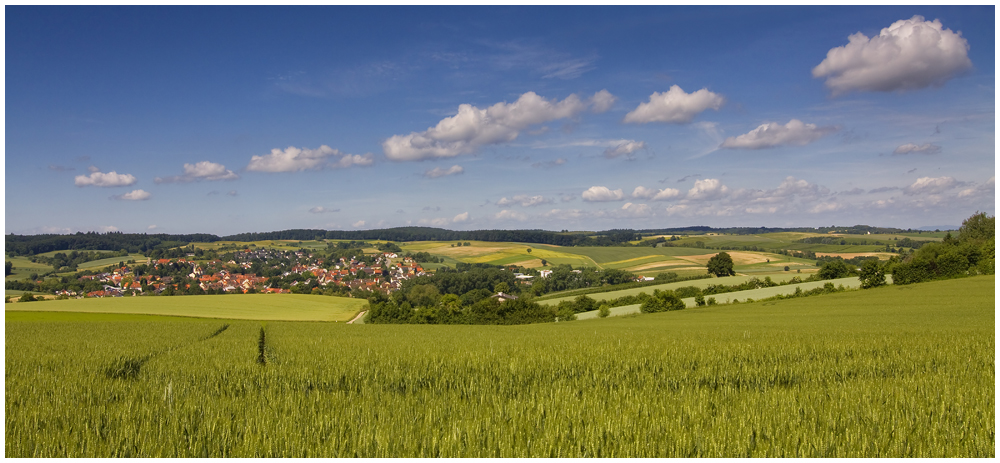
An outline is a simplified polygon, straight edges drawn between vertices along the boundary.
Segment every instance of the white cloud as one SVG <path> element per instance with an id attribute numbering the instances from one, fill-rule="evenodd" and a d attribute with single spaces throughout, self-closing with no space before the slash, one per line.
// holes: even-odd
<path id="1" fill-rule="evenodd" d="M 636 151 L 647 148 L 644 141 L 626 140 L 625 141 L 605 150 L 603 155 L 608 158 L 614 158 L 622 156 L 629 156 Z"/>
<path id="2" fill-rule="evenodd" d="M 446 176 L 461 174 L 465 171 L 460 165 L 454 165 L 447 169 L 443 169 L 439 167 L 426 171 L 423 175 L 428 178 L 436 178 Z"/>
<path id="3" fill-rule="evenodd" d="M 678 197 L 680 195 L 680 191 L 676 189 L 668 188 L 663 189 L 647 188 L 643 186 L 636 187 L 631 196 L 634 198 L 641 198 L 650 199 L 654 201 L 659 201 L 671 199 Z"/>
<path id="4" fill-rule="evenodd" d="M 92 173 L 96 172 L 100 172 L 100 169 L 97 167 L 92 165 L 88 167 L 88 171 Z"/>
<path id="5" fill-rule="evenodd" d="M 603 186 L 592 186 L 581 194 L 584 201 L 593 202 L 619 201 L 623 199 L 624 195 L 622 189 L 612 190 Z"/>
<path id="6" fill-rule="evenodd" d="M 151 197 L 150 193 L 140 189 L 137 189 L 125 194 L 117 195 L 111 197 L 111 199 L 119 200 L 138 201 L 142 201 L 147 200 Z"/>
<path id="7" fill-rule="evenodd" d="M 133 184 L 137 181 L 136 177 L 130 174 L 118 174 L 114 171 L 107 173 L 91 170 L 92 173 L 89 176 L 81 175 L 75 177 L 75 185 L 80 187 L 87 186 L 110 187 L 128 186 Z"/>
<path id="8" fill-rule="evenodd" d="M 526 215 L 520 212 L 508 210 L 503 210 L 494 215 L 496 219 L 505 220 L 512 220 L 523 221 L 527 219 Z"/>
<path id="9" fill-rule="evenodd" d="M 815 141 L 838 130 L 836 127 L 818 127 L 814 124 L 806 124 L 799 120 L 793 118 L 789 123 L 782 125 L 778 123 L 765 123 L 748 133 L 734 137 L 729 137 L 721 144 L 719 148 L 742 149 L 757 149 L 768 148 L 783 145 L 804 145 Z"/>
<path id="10" fill-rule="evenodd" d="M 309 210 L 310 213 L 318 214 L 323 213 L 333 213 L 338 212 L 341 210 L 339 209 L 332 209 L 321 206 L 316 206 L 318 207 L 314 207 Z"/>
<path id="11" fill-rule="evenodd" d="M 102 226 L 100 227 L 99 227 L 101 231 L 106 232 L 116 232 L 120 230 L 115 226 Z"/>
<path id="12" fill-rule="evenodd" d="M 950 176 L 936 178 L 924 177 L 919 178 L 912 184 L 903 189 L 903 193 L 907 195 L 930 194 L 938 194 L 963 184 Z"/>
<path id="13" fill-rule="evenodd" d="M 452 220 L 453 223 L 461 223 L 466 222 L 470 220 L 470 217 L 468 212 L 464 212 L 464 213 L 457 214 Z"/>
<path id="14" fill-rule="evenodd" d="M 268 172 L 291 172 L 328 167 L 333 168 L 347 168 L 355 165 L 362 166 L 372 165 L 374 157 L 370 152 L 363 155 L 354 155 L 343 153 L 326 145 L 321 145 L 318 149 L 299 148 L 290 146 L 284 150 L 273 148 L 270 154 L 262 156 L 253 155 L 247 169 L 248 171 Z"/>
<path id="15" fill-rule="evenodd" d="M 516 195 L 511 198 L 503 197 L 495 203 L 500 207 L 504 207 L 512 205 L 519 205 L 523 207 L 529 207 L 553 202 L 551 200 L 547 199 L 540 195 L 531 196 L 525 195 Z"/>
<path id="16" fill-rule="evenodd" d="M 704 179 L 702 180 L 696 180 L 694 185 L 688 192 L 687 199 L 696 200 L 710 200 L 722 198 L 730 191 L 728 187 L 722 184 L 720 180 L 716 179 Z"/>
<path id="17" fill-rule="evenodd" d="M 444 158 L 473 153 L 481 146 L 505 143 L 515 140 L 521 131 L 531 126 L 559 119 L 572 118 L 586 109 L 587 105 L 575 93 L 561 101 L 547 100 L 532 92 L 527 92 L 512 103 L 501 102 L 484 109 L 467 104 L 460 105 L 456 115 L 442 119 L 437 125 L 419 133 L 413 132 L 407 135 L 394 135 L 382 143 L 386 157 L 394 161 L 412 161 L 435 158 Z"/>
<path id="18" fill-rule="evenodd" d="M 933 85 L 942 85 L 957 74 L 971 68 L 972 64 L 968 57 L 969 44 L 960 34 L 944 28 L 939 20 L 928 21 L 918 15 L 906 20 L 900 20 L 881 30 L 878 36 L 870 38 L 859 32 L 849 36 L 847 45 L 831 49 L 824 60 L 812 70 L 813 78 L 827 77 L 826 86 L 831 89 L 834 95 L 855 91 L 886 91 L 920 89 Z"/>
<path id="19" fill-rule="evenodd" d="M 823 202 L 817 204 L 808 210 L 811 213 L 821 213 L 832 212 L 842 210 L 846 207 L 842 204 L 834 202 Z"/>
<path id="20" fill-rule="evenodd" d="M 164 178 L 157 177 L 154 179 L 155 183 L 190 182 L 198 180 L 231 180 L 240 178 L 235 172 L 226 169 L 224 165 L 207 161 L 202 161 L 195 164 L 184 163 L 183 167 L 184 173 L 179 176 L 175 176 Z"/>
<path id="21" fill-rule="evenodd" d="M 153 230 L 158 228 L 158 226 L 154 224 L 147 227 L 148 230 Z"/>
<path id="22" fill-rule="evenodd" d="M 624 216 L 629 217 L 647 217 L 650 215 L 651 211 L 650 207 L 645 204 L 635 204 L 628 202 L 622 206 L 621 211 Z"/>
<path id="23" fill-rule="evenodd" d="M 627 123 L 640 123 L 659 122 L 679 124 L 685 124 L 691 122 L 696 115 L 708 109 L 718 110 L 723 104 L 725 100 L 721 95 L 711 92 L 704 88 L 689 94 L 684 92 L 679 86 L 673 85 L 668 91 L 663 93 L 655 92 L 651 95 L 649 101 L 641 104 L 635 109 L 627 114 L 623 121 Z"/>
<path id="24" fill-rule="evenodd" d="M 910 143 L 898 146 L 893 152 L 894 155 L 901 155 L 913 153 L 920 154 L 935 154 L 940 153 L 941 147 L 936 145 L 930 144 L 918 145 Z"/>
<path id="25" fill-rule="evenodd" d="M 602 113 L 608 111 L 618 99 L 604 88 L 596 93 L 591 98 L 591 105 L 592 103 L 591 111 L 595 113 Z"/>
<path id="26" fill-rule="evenodd" d="M 360 220 L 358 221 L 353 223 L 352 226 L 356 228 L 364 227 L 366 223 L 364 220 Z"/>

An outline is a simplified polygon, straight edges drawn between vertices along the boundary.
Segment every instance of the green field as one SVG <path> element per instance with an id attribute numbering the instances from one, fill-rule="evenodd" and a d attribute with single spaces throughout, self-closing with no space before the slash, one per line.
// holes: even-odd
<path id="1" fill-rule="evenodd" d="M 454 246 L 452 242 L 429 241 L 400 243 L 400 247 L 406 252 L 426 252 L 444 259 L 443 264 L 425 264 L 425 268 L 435 269 L 443 265 L 453 266 L 459 262 L 498 265 L 518 265 L 529 268 L 543 268 L 542 259 L 550 266 L 568 264 L 575 268 L 590 267 L 601 269 L 623 269 L 642 275 L 649 275 L 669 271 L 684 276 L 705 273 L 705 265 L 708 259 L 720 251 L 707 249 L 675 247 L 566 247 L 538 244 L 485 242 L 472 241 L 470 246 Z M 813 260 L 799 259 L 771 253 L 732 251 L 737 272 L 757 274 L 780 274 L 786 264 L 793 269 L 815 269 Z"/>
<path id="2" fill-rule="evenodd" d="M 968 278 L 770 302 L 722 306 L 577 322 L 514 326 L 353 325 L 324 323 L 199 320 L 108 319 L 109 315 L 60 314 L 79 318 L 65 321 L 48 313 L 9 314 L 5 324 L 5 457 L 865 457 L 995 457 L 995 396 L 994 277 Z M 261 332 L 266 334 L 261 364 Z"/>
<path id="3" fill-rule="evenodd" d="M 807 291 L 822 287 L 827 283 L 833 284 L 837 287 L 843 287 L 849 289 L 860 289 L 860 281 L 856 276 L 838 279 L 818 281 L 731 292 L 705 296 L 706 300 L 713 297 L 719 304 L 728 304 L 737 301 L 745 302 L 749 299 L 756 300 L 764 299 L 780 295 L 793 295 L 798 287 L 803 291 Z M 632 304 L 623 306 L 611 307 L 611 316 L 620 316 L 640 313 L 640 304 Z M 598 318 L 598 311 L 595 310 L 576 314 L 578 320 Z M 695 297 L 681 299 L 687 308 L 697 308 Z M 891 285 L 891 276 L 887 276 L 887 280 Z M 552 304 L 548 301 L 538 301 L 541 303 Z M 572 298 L 562 298 L 559 300 L 572 300 Z M 652 289 L 646 293 L 652 295 Z M 595 300 L 605 300 L 595 298 Z"/>
<path id="4" fill-rule="evenodd" d="M 367 300 L 341 297 L 287 294 L 238 294 L 231 295 L 150 297 L 92 298 L 6 304 L 7 310 L 50 312 L 75 312 L 158 315 L 253 320 L 322 321 L 348 321 L 367 305 Z"/>
<path id="5" fill-rule="evenodd" d="M 681 287 L 693 286 L 699 288 L 704 288 L 710 285 L 735 285 L 743 283 L 755 277 L 739 275 L 733 276 L 684 281 L 619 290 L 587 294 L 590 297 L 598 301 L 609 300 L 627 296 L 634 296 L 640 293 L 652 294 L 656 290 L 674 290 Z M 563 301 L 572 301 L 579 295 L 535 299 L 538 303 L 549 305 L 557 305 Z M 776 282 L 784 282 L 796 276 L 800 277 L 803 275 L 786 273 L 782 276 L 773 276 L 772 280 Z M 819 282 L 819 286 L 823 286 L 823 282 Z M 852 279 L 857 282 L 857 277 Z"/>

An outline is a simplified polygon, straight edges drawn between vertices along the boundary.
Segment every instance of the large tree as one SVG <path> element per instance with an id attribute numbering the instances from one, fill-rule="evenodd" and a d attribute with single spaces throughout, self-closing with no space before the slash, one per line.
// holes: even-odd
<path id="1" fill-rule="evenodd" d="M 714 274 L 719 277 L 735 275 L 733 260 L 729 254 L 724 252 L 721 252 L 710 259 L 707 264 L 708 273 Z"/>
<path id="2" fill-rule="evenodd" d="M 876 259 L 866 260 L 863 264 L 860 271 L 859 276 L 862 288 L 866 289 L 881 286 L 886 284 L 885 272 L 881 263 Z"/>

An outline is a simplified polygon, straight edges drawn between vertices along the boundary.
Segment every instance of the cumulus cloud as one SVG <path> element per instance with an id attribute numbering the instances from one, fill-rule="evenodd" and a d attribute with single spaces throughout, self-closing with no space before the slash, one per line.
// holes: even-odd
<path id="1" fill-rule="evenodd" d="M 933 194 L 938 194 L 963 184 L 952 177 L 944 177 L 933 178 L 929 177 L 922 177 L 918 179 L 912 184 L 902 189 L 905 195 Z"/>
<path id="2" fill-rule="evenodd" d="M 322 144 L 318 149 L 299 148 L 290 146 L 284 150 L 273 148 L 270 154 L 262 156 L 253 155 L 247 169 L 248 171 L 268 172 L 293 172 L 312 169 L 333 168 L 345 168 L 353 166 L 364 166 L 371 165 L 375 158 L 370 152 L 363 155 L 351 155 Z"/>
<path id="3" fill-rule="evenodd" d="M 149 230 L 153 230 L 158 228 L 158 225 L 152 224 L 154 225 L 150 225 L 146 228 Z"/>
<path id="4" fill-rule="evenodd" d="M 844 209 L 845 207 L 844 205 L 839 203 L 833 202 L 822 202 L 815 205 L 811 208 L 809 210 L 810 213 L 822 213 L 838 211 Z"/>
<path id="5" fill-rule="evenodd" d="M 190 164 L 186 163 L 182 166 L 184 171 L 182 175 L 163 178 L 157 177 L 154 179 L 155 183 L 191 182 L 199 180 L 229 180 L 238 179 L 239 175 L 230 170 L 227 170 L 224 165 L 207 161 L 202 161 L 195 164 Z"/>
<path id="6" fill-rule="evenodd" d="M 364 227 L 366 223 L 364 220 L 360 220 L 358 221 L 353 223 L 352 226 L 356 228 Z"/>
<path id="7" fill-rule="evenodd" d="M 118 174 L 114 171 L 107 173 L 103 173 L 98 170 L 91 170 L 91 175 L 80 175 L 75 177 L 75 185 L 80 187 L 87 186 L 110 187 L 128 186 L 133 184 L 137 181 L 136 177 L 130 174 Z"/>
<path id="8" fill-rule="evenodd" d="M 321 206 L 316 206 L 318 207 L 314 207 L 309 210 L 310 213 L 318 214 L 323 213 L 333 213 L 338 212 L 341 210 L 339 209 L 332 209 Z"/>
<path id="9" fill-rule="evenodd" d="M 686 198 L 693 200 L 710 200 L 722 198 L 731 190 L 726 186 L 722 184 L 720 180 L 716 179 L 704 179 L 702 180 L 696 180 L 694 186 L 689 190 Z"/>
<path id="10" fill-rule="evenodd" d="M 627 114 L 623 121 L 627 123 L 642 123 L 659 122 L 681 124 L 690 123 L 696 115 L 708 109 L 718 110 L 723 104 L 725 100 L 723 96 L 709 91 L 704 88 L 689 94 L 684 92 L 679 86 L 674 85 L 666 92 L 653 92 L 648 102 L 642 103 L 635 109 Z"/>
<path id="11" fill-rule="evenodd" d="M 612 190 L 604 186 L 592 186 L 581 194 L 584 201 L 595 202 L 620 201 L 625 197 L 622 189 Z"/>
<path id="12" fill-rule="evenodd" d="M 649 199 L 655 201 L 661 201 L 676 198 L 680 196 L 680 191 L 676 189 L 668 188 L 663 189 L 647 188 L 643 186 L 636 187 L 631 196 L 634 198 L 640 198 Z"/>
<path id="13" fill-rule="evenodd" d="M 470 220 L 470 217 L 468 212 L 464 212 L 464 213 L 457 214 L 452 220 L 453 223 L 461 223 L 466 222 Z"/>
<path id="14" fill-rule="evenodd" d="M 495 203 L 500 207 L 505 207 L 513 205 L 519 205 L 523 207 L 529 207 L 553 202 L 540 195 L 531 196 L 527 195 L 516 195 L 511 198 L 503 197 Z"/>
<path id="15" fill-rule="evenodd" d="M 623 216 L 628 217 L 648 217 L 651 213 L 651 209 L 648 205 L 644 204 L 635 204 L 630 202 L 626 202 L 622 207 L 620 211 Z"/>
<path id="16" fill-rule="evenodd" d="M 596 93 L 591 98 L 591 111 L 595 113 L 602 113 L 608 111 L 618 99 L 604 88 Z"/>
<path id="17" fill-rule="evenodd" d="M 501 102 L 484 109 L 467 104 L 460 105 L 456 115 L 442 119 L 437 125 L 422 132 L 413 132 L 407 135 L 394 135 L 382 143 L 386 157 L 394 161 L 413 161 L 435 158 L 446 158 L 475 152 L 479 147 L 510 142 L 516 139 L 522 131 L 531 126 L 555 120 L 575 117 L 589 106 L 573 93 L 562 101 L 548 100 L 532 92 L 526 92 L 513 103 Z"/>
<path id="18" fill-rule="evenodd" d="M 940 153 L 941 147 L 936 145 L 930 144 L 918 145 L 910 143 L 898 146 L 893 152 L 894 155 L 902 155 L 914 153 L 915 154 L 935 154 Z"/>
<path id="19" fill-rule="evenodd" d="M 818 127 L 814 124 L 806 124 L 795 118 L 786 124 L 770 123 L 763 124 L 748 133 L 734 137 L 728 137 L 720 146 L 721 148 L 740 149 L 758 149 L 769 148 L 782 145 L 806 145 L 838 130 L 836 127 Z"/>
<path id="20" fill-rule="evenodd" d="M 501 220 L 512 220 L 523 221 L 527 219 L 526 215 L 520 212 L 505 209 L 495 214 L 494 218 Z"/>
<path id="21" fill-rule="evenodd" d="M 460 174 L 464 173 L 464 169 L 458 165 L 454 165 L 447 169 L 443 169 L 439 167 L 426 171 L 423 175 L 428 178 L 436 178 L 440 177 Z"/>
<path id="22" fill-rule="evenodd" d="M 110 199 L 118 200 L 137 201 L 142 201 L 150 199 L 151 195 L 150 193 L 140 189 L 137 189 L 125 194 L 117 195 L 111 197 Z"/>
<path id="23" fill-rule="evenodd" d="M 939 20 L 927 21 L 918 15 L 906 20 L 900 20 L 881 30 L 878 36 L 870 38 L 859 32 L 848 37 L 849 44 L 831 49 L 824 60 L 812 70 L 813 78 L 827 78 L 825 84 L 836 95 L 854 91 L 887 91 L 921 89 L 933 85 L 940 86 L 956 75 L 971 68 L 972 64 L 968 56 L 969 43 L 957 33 L 943 27 Z"/>
<path id="24" fill-rule="evenodd" d="M 632 140 L 625 140 L 614 146 L 609 148 L 604 151 L 604 156 L 610 159 L 622 156 L 631 156 L 631 154 L 639 150 L 647 148 L 645 142 Z"/>

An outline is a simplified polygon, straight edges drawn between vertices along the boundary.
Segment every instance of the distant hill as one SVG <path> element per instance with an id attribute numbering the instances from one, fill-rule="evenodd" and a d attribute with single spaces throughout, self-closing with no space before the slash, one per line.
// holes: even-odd
<path id="1" fill-rule="evenodd" d="M 294 229 L 261 233 L 253 232 L 220 237 L 212 234 L 190 234 L 178 235 L 156 234 L 128 234 L 120 232 L 98 233 L 94 232 L 63 235 L 50 234 L 38 235 L 5 235 L 5 250 L 10 255 L 31 255 L 55 251 L 78 250 L 124 250 L 130 253 L 146 253 L 156 249 L 176 248 L 192 242 L 282 240 L 296 240 L 301 241 L 330 239 L 339 240 L 422 241 L 463 241 L 516 242 L 565 246 L 614 246 L 656 235 L 690 235 L 711 233 L 735 235 L 748 235 L 781 232 L 839 233 L 859 235 L 897 233 L 905 230 L 895 228 L 875 227 L 864 225 L 845 227 L 802 227 L 788 228 L 742 227 L 718 228 L 703 226 L 635 230 L 631 229 L 616 229 L 593 232 L 588 231 L 560 232 L 541 230 L 483 230 L 457 231 L 427 227 L 403 227 L 352 231 L 309 229 Z M 924 227 L 923 229 L 956 229 L 959 227 Z"/>

